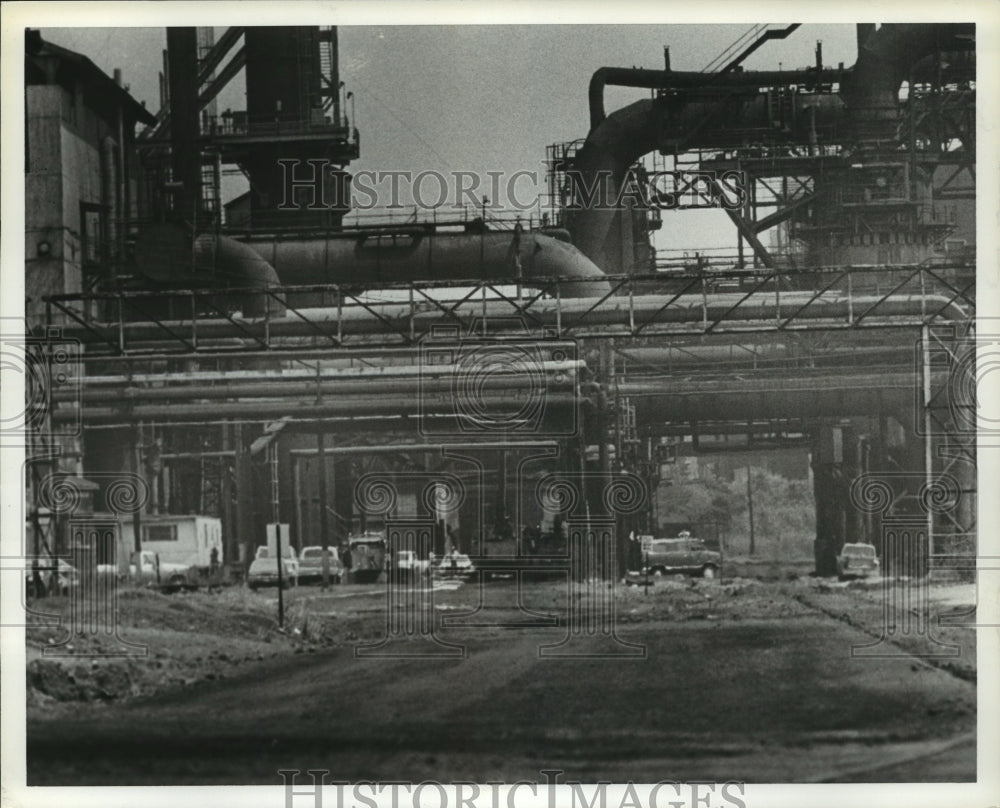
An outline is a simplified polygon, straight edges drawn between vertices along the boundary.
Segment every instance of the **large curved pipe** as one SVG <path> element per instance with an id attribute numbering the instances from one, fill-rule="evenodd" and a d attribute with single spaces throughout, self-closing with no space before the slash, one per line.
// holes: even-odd
<path id="1" fill-rule="evenodd" d="M 722 148 L 745 140 L 745 129 L 763 129 L 771 126 L 771 114 L 766 96 L 760 93 L 742 93 L 721 101 L 713 99 L 688 100 L 682 97 L 640 100 L 614 112 L 591 132 L 575 159 L 569 178 L 576 184 L 577 208 L 571 208 L 569 225 L 577 246 L 599 266 L 614 275 L 626 271 L 627 262 L 622 260 L 620 239 L 610 238 L 611 225 L 621 213 L 617 199 L 629 169 L 638 159 L 661 146 L 665 137 L 690 138 L 696 133 L 699 146 Z M 837 94 L 828 93 L 805 96 L 799 111 L 804 112 L 807 103 L 811 113 L 786 122 L 795 137 L 805 139 L 810 126 L 831 127 L 844 117 L 844 104 Z"/>
<path id="2" fill-rule="evenodd" d="M 479 279 L 505 281 L 539 278 L 557 278 L 584 282 L 560 284 L 560 292 L 570 297 L 599 295 L 609 291 L 603 272 L 577 248 L 555 237 L 534 231 L 487 231 L 479 233 L 428 232 L 421 227 L 408 230 L 304 236 L 252 238 L 245 245 L 274 267 L 286 285 L 326 283 L 335 284 Z"/>
<path id="3" fill-rule="evenodd" d="M 592 75 L 588 90 L 591 129 L 596 128 L 605 120 L 604 91 L 607 86 L 685 91 L 703 89 L 728 89 L 761 87 L 818 82 L 826 84 L 840 82 L 847 71 L 839 69 L 827 69 L 818 73 L 815 69 L 795 71 L 740 71 L 723 74 L 708 74 L 696 71 L 655 70 L 634 68 L 601 67 Z"/>
<path id="4" fill-rule="evenodd" d="M 876 30 L 869 24 L 858 25 L 858 59 L 844 79 L 841 92 L 852 112 L 852 121 L 859 126 L 868 126 L 860 133 L 870 137 L 879 133 L 872 132 L 871 125 L 880 122 L 887 124 L 885 132 L 892 136 L 899 109 L 898 93 L 902 82 L 908 78 L 911 67 L 924 58 L 938 51 L 959 51 L 974 48 L 975 23 L 939 24 L 908 24 L 884 24 Z"/>
<path id="5" fill-rule="evenodd" d="M 201 234 L 194 237 L 185 229 L 172 224 L 162 223 L 145 228 L 135 244 L 136 265 L 140 273 L 160 285 L 176 288 L 206 288 L 231 289 L 268 288 L 280 285 L 280 279 L 274 267 L 248 246 L 229 237 L 211 234 Z M 272 312 L 281 305 L 260 295 L 249 295 L 242 299 L 241 304 L 247 313 L 261 314 L 269 307 Z"/>
<path id="6" fill-rule="evenodd" d="M 228 237 L 209 234 L 201 234 L 194 239 L 193 250 L 195 267 L 206 266 L 213 266 L 213 274 L 224 283 L 226 287 L 236 288 L 245 287 L 268 287 L 280 285 L 281 281 L 275 267 L 247 245 Z"/>
<path id="7" fill-rule="evenodd" d="M 603 92 L 606 85 L 667 89 L 677 89 L 687 87 L 702 87 L 706 85 L 706 73 L 693 71 L 683 72 L 670 70 L 668 61 L 668 68 L 663 71 L 601 67 L 592 76 L 589 90 L 591 129 L 604 120 Z M 726 87 L 754 85 L 763 86 L 783 81 L 786 83 L 804 81 L 817 77 L 818 71 L 813 69 L 783 74 L 779 71 L 748 73 L 736 68 L 750 55 L 769 41 L 786 38 L 802 24 L 792 24 L 780 29 L 768 29 L 718 72 L 709 74 L 708 83 L 715 87 Z M 822 74 L 821 81 L 838 81 L 840 71 L 829 71 L 829 75 Z"/>
<path id="8" fill-rule="evenodd" d="M 641 100 L 618 110 L 591 131 L 573 166 L 574 177 L 579 184 L 575 195 L 579 198 L 581 192 L 592 195 L 580 210 L 573 212 L 570 222 L 570 229 L 580 250 L 598 265 L 605 268 L 617 266 L 619 256 L 605 256 L 605 244 L 612 221 L 618 213 L 617 196 L 630 166 L 638 159 L 656 148 L 659 134 L 661 114 L 659 105 L 651 100 Z"/>
<path id="9" fill-rule="evenodd" d="M 717 123 L 724 121 L 731 129 L 768 125 L 767 117 L 761 118 L 763 105 L 739 101 L 707 101 L 684 92 L 715 84 L 731 88 L 790 84 L 798 78 L 815 77 L 816 72 L 750 72 L 721 75 L 701 74 L 700 85 L 692 75 L 674 72 L 601 68 L 590 81 L 590 102 L 592 127 L 574 165 L 578 188 L 586 189 L 606 185 L 598 197 L 600 204 L 586 204 L 572 217 L 571 230 L 580 249 L 603 269 L 613 272 L 619 268 L 619 243 L 608 234 L 616 214 L 615 198 L 631 164 L 659 146 L 664 116 L 678 122 L 687 121 L 688 134 L 698 133 L 698 145 L 714 145 L 711 134 Z M 967 50 L 974 47 L 975 24 L 885 24 L 879 30 L 859 29 L 859 55 L 856 64 L 847 71 L 823 71 L 823 81 L 841 81 L 840 103 L 821 110 L 836 122 L 851 124 L 855 132 L 870 137 L 871 124 L 880 125 L 898 116 L 898 90 L 910 66 L 938 50 Z M 607 83 L 680 90 L 677 94 L 662 99 L 637 101 L 604 118 L 603 88 Z"/>
<path id="10" fill-rule="evenodd" d="M 241 288 L 320 284 L 383 283 L 470 279 L 512 281 L 554 277 L 570 282 L 560 283 L 560 293 L 568 297 L 601 295 L 609 290 L 603 271 L 573 245 L 554 236 L 532 231 L 432 232 L 420 227 L 367 232 L 251 237 L 246 243 L 224 235 L 202 234 L 193 240 L 179 228 L 162 224 L 146 230 L 136 247 L 137 267 L 146 277 L 171 286 Z M 316 305 L 321 299 L 315 295 L 296 300 L 297 305 Z"/>

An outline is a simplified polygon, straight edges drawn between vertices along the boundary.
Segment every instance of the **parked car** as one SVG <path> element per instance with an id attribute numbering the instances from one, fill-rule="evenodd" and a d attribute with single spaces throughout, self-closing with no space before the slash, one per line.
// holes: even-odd
<path id="1" fill-rule="evenodd" d="M 404 576 L 417 576 L 425 574 L 430 571 L 430 561 L 427 559 L 420 559 L 414 550 L 397 550 L 395 553 L 395 567 L 397 572 Z"/>
<path id="2" fill-rule="evenodd" d="M 653 539 L 644 560 L 645 569 L 656 575 L 671 574 L 680 574 L 699 575 L 705 578 L 715 578 L 722 570 L 722 557 L 719 552 L 708 549 L 703 540 L 683 535 L 679 538 L 665 539 Z"/>
<path id="3" fill-rule="evenodd" d="M 323 554 L 324 548 L 320 546 L 309 546 L 302 549 L 299 557 L 298 576 L 299 582 L 323 581 Z M 329 555 L 329 575 L 331 582 L 340 583 L 344 573 L 344 566 L 339 557 L 337 549 L 331 546 L 326 548 Z"/>
<path id="4" fill-rule="evenodd" d="M 265 556 L 257 558 L 252 562 L 247 575 L 247 584 L 251 590 L 255 590 L 259 587 L 266 586 L 278 586 L 278 570 L 277 559 Z M 282 589 L 297 585 L 299 568 L 298 563 L 290 558 L 283 560 L 282 579 Z"/>
<path id="5" fill-rule="evenodd" d="M 444 555 L 432 565 L 435 576 L 442 578 L 467 578 L 475 572 L 475 568 L 471 559 L 468 555 L 453 551 Z"/>
<path id="6" fill-rule="evenodd" d="M 874 545 L 865 543 L 846 543 L 837 558 L 837 569 L 839 579 L 858 578 L 880 575 L 880 565 Z"/>
<path id="7" fill-rule="evenodd" d="M 300 563 L 294 547 L 287 545 L 283 545 L 282 549 L 286 564 L 290 564 L 296 576 L 298 576 L 299 572 Z M 265 559 L 271 556 L 268 546 L 263 545 L 256 548 L 255 560 Z"/>
<path id="8" fill-rule="evenodd" d="M 52 575 L 55 566 L 48 560 L 39 562 L 38 571 L 47 593 L 51 595 L 68 595 L 71 588 L 79 585 L 79 571 L 63 559 L 59 559 L 57 564 L 58 570 L 57 585 L 59 591 L 52 591 Z M 30 567 L 25 570 L 26 597 L 34 597 L 38 595 L 35 584 L 33 571 Z"/>

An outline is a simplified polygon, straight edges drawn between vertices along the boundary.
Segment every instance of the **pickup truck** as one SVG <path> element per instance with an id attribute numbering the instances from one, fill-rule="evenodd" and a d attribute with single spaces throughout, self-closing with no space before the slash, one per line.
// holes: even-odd
<path id="1" fill-rule="evenodd" d="M 396 572 L 400 575 L 414 577 L 430 573 L 430 559 L 420 559 L 414 550 L 397 550 L 394 555 Z"/>
<path id="2" fill-rule="evenodd" d="M 137 579 L 151 586 L 158 586 L 166 591 L 177 591 L 181 589 L 195 589 L 207 582 L 207 578 L 200 569 L 183 564 L 161 561 L 155 552 L 143 550 L 139 554 L 139 568 L 134 562 L 129 564 L 129 574 L 133 580 Z M 98 565 L 97 570 L 99 574 L 118 574 L 118 568 L 114 565 Z"/>
<path id="3" fill-rule="evenodd" d="M 708 549 L 703 540 L 684 535 L 673 539 L 654 539 L 650 542 L 648 551 L 643 554 L 646 570 L 656 575 L 673 574 L 699 575 L 705 578 L 715 578 L 722 569 L 722 557 L 719 552 Z"/>

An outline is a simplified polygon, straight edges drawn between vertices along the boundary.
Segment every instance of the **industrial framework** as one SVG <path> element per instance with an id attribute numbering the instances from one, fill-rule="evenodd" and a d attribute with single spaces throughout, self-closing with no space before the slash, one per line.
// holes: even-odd
<path id="1" fill-rule="evenodd" d="M 826 66 L 818 44 L 815 65 L 796 71 L 745 71 L 739 63 L 751 52 L 799 27 L 762 30 L 716 72 L 659 71 L 600 68 L 589 81 L 591 130 L 584 140 L 549 148 L 549 211 L 539 229 L 496 230 L 483 220 L 345 228 L 343 203 L 321 211 L 282 209 L 281 157 L 332 162 L 327 198 L 334 199 L 361 141 L 338 70 L 337 29 L 309 27 L 207 31 L 168 28 L 161 110 L 155 117 L 122 103 L 118 137 L 107 151 L 103 201 L 80 203 L 95 222 L 87 263 L 75 284 L 61 277 L 28 305 L 29 318 L 81 346 L 76 383 L 48 390 L 32 464 L 29 522 L 53 550 L 68 540 L 58 517 L 45 522 L 35 494 L 57 473 L 83 480 L 126 469 L 149 487 L 149 502 L 134 514 L 137 543 L 142 519 L 159 511 L 210 513 L 222 517 L 228 560 L 248 560 L 267 522 L 290 522 L 296 544 L 337 542 L 367 521 L 354 499 L 354 483 L 372 471 L 460 475 L 476 494 L 456 516 L 462 549 L 481 555 L 490 539 L 517 542 L 514 526 L 553 514 L 523 511 L 524 491 L 552 466 L 608 478 L 626 471 L 658 484 L 658 448 L 677 438 L 741 432 L 753 446 L 793 439 L 811 445 L 817 512 L 816 571 L 830 575 L 842 543 L 870 538 L 899 567 L 974 552 L 975 434 L 970 384 L 975 352 L 975 70 L 973 25 L 859 25 L 857 64 Z M 724 206 L 736 233 L 736 256 L 658 257 L 649 239 L 677 207 Z M 59 63 L 72 57 L 32 39 L 26 57 L 39 88 L 60 86 Z M 881 546 L 881 522 L 914 505 L 926 522 L 907 545 Z M 889 478 L 892 501 L 879 513 L 857 508 L 855 480 Z M 606 115 L 602 90 L 610 84 L 649 88 L 653 96 Z M 212 106 L 221 88 L 243 70 L 248 109 L 218 113 Z M 248 194 L 223 204 L 222 167 L 235 165 L 249 180 Z M 650 525 L 651 513 L 623 517 L 618 536 Z M 149 124 L 133 143 L 124 121 Z M 518 477 L 539 451 L 547 460 Z M 448 525 L 433 540 L 442 552 Z"/>

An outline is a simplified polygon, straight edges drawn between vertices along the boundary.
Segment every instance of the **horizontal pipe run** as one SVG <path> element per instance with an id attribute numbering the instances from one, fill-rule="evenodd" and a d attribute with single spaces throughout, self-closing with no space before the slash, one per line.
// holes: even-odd
<path id="1" fill-rule="evenodd" d="M 647 367 L 653 372 L 668 371 L 675 367 L 696 367 L 707 370 L 737 367 L 765 368 L 769 367 L 825 365 L 846 360 L 857 361 L 861 356 L 868 362 L 874 359 L 913 355 L 914 341 L 910 339 L 895 346 L 886 344 L 882 347 L 844 345 L 835 349 L 813 350 L 801 345 L 773 344 L 743 344 L 700 346 L 622 348 L 615 351 L 633 373 L 642 373 Z"/>
<path id="2" fill-rule="evenodd" d="M 462 443 L 408 444 L 402 443 L 355 446 L 327 447 L 324 451 L 325 454 L 351 454 L 371 452 L 376 453 L 420 452 L 436 453 L 445 450 L 452 452 L 466 450 L 472 451 L 525 450 L 532 450 L 540 448 L 558 448 L 558 442 L 550 440 L 528 441 Z M 317 456 L 318 450 L 314 448 L 290 449 L 290 454 L 294 456 Z"/>
<path id="3" fill-rule="evenodd" d="M 749 88 L 763 88 L 803 84 L 817 79 L 824 84 L 839 83 L 847 71 L 838 69 L 825 69 L 817 75 L 816 70 L 784 71 L 746 71 L 718 74 L 690 71 L 657 70 L 630 68 L 600 67 L 591 77 L 588 92 L 591 130 L 595 128 L 605 120 L 604 91 L 606 86 L 685 91 Z"/>
<path id="4" fill-rule="evenodd" d="M 413 360 L 410 364 L 379 367 L 321 368 L 317 371 L 309 369 L 214 371 L 196 371 L 188 373 L 139 374 L 119 375 L 91 375 L 80 380 L 89 387 L 122 386 L 149 383 L 159 386 L 174 384 L 196 384 L 200 382 L 216 384 L 234 384 L 256 382 L 280 384 L 302 382 L 332 381 L 383 380 L 416 377 L 430 379 L 460 377 L 467 369 L 461 365 L 429 365 L 419 353 L 411 351 L 408 356 Z M 531 363 L 531 371 L 550 376 L 575 373 L 586 367 L 582 360 L 566 361 L 540 361 Z"/>
<path id="5" fill-rule="evenodd" d="M 541 448 L 558 448 L 558 442 L 550 440 L 508 442 L 454 443 L 427 443 L 417 444 L 399 443 L 324 447 L 324 455 L 340 455 L 412 452 L 439 453 L 445 450 L 454 452 L 461 451 L 531 450 Z M 161 453 L 160 460 L 176 460 L 218 457 L 235 457 L 235 450 L 221 450 L 223 451 Z M 318 456 L 318 448 L 310 449 L 291 449 L 289 453 L 293 456 Z"/>
<path id="6" fill-rule="evenodd" d="M 295 353 L 295 358 L 301 362 L 317 363 L 322 362 L 322 367 L 354 367 L 360 364 L 369 365 L 376 359 L 384 359 L 383 365 L 396 364 L 395 358 L 410 359 L 409 364 L 418 349 L 411 347 L 384 348 L 375 346 L 355 345 L 344 347 L 317 347 L 310 345 L 302 345 Z M 198 350 L 198 359 L 231 359 L 235 356 L 241 362 L 250 359 L 275 359 L 275 351 L 242 349 L 238 342 L 229 350 L 220 349 L 218 345 L 212 349 Z M 84 354 L 77 358 L 84 363 L 121 364 L 136 361 L 137 357 L 126 355 Z M 165 352 L 160 358 L 171 359 L 169 352 Z"/>
<path id="7" fill-rule="evenodd" d="M 915 370 L 887 369 L 875 374 L 867 366 L 861 371 L 850 373 L 787 376 L 780 379 L 779 385 L 773 377 L 761 378 L 687 379 L 680 381 L 670 378 L 657 381 L 626 381 L 618 383 L 617 388 L 620 395 L 633 398 L 650 397 L 687 397 L 707 394 L 742 393 L 767 393 L 778 399 L 789 393 L 804 391 L 882 389 L 915 390 L 918 379 Z M 947 371 L 940 373 L 942 382 L 946 377 Z"/>
<path id="8" fill-rule="evenodd" d="M 208 371 L 181 373 L 87 376 L 80 378 L 82 392 L 67 386 L 53 390 L 53 399 L 58 402 L 80 399 L 84 401 L 152 399 L 242 397 L 275 395 L 344 394 L 362 391 L 415 391 L 421 388 L 441 389 L 458 382 L 467 374 L 460 366 L 434 367 L 412 364 L 404 366 L 371 367 L 291 371 Z M 781 344 L 761 344 L 618 349 L 619 362 L 629 367 L 631 376 L 658 375 L 682 368 L 687 372 L 696 369 L 706 373 L 738 367 L 764 372 L 795 368 L 797 373 L 808 373 L 849 361 L 853 364 L 862 357 L 870 369 L 873 360 L 912 357 L 914 347 L 911 339 L 894 347 L 857 347 L 846 345 L 837 350 L 813 353 L 796 346 Z M 531 386 L 543 380 L 547 390 L 568 386 L 585 366 L 583 361 L 539 363 L 527 376 L 496 374 L 491 379 L 516 387 Z"/>
<path id="9" fill-rule="evenodd" d="M 575 384 L 574 378 L 535 377 L 529 373 L 521 376 L 510 375 L 505 378 L 492 378 L 485 384 L 479 384 L 475 379 L 458 376 L 452 379 L 447 378 L 345 382 L 341 381 L 316 383 L 302 382 L 275 382 L 252 384 L 174 385 L 164 387 L 135 387 L 96 389 L 59 393 L 54 396 L 56 401 L 110 402 L 135 401 L 179 401 L 201 399 L 292 398 L 340 398 L 353 395 L 404 395 L 413 396 L 430 393 L 460 397 L 467 386 L 476 385 L 476 396 L 488 391 L 510 391 L 529 392 L 538 388 L 548 395 L 558 392 L 572 392 Z"/>
<path id="10" fill-rule="evenodd" d="M 286 422 L 289 428 L 301 431 L 344 434 L 354 436 L 360 433 L 378 432 L 396 435 L 402 430 L 413 431 L 413 416 L 388 414 L 382 415 L 327 415 L 292 416 Z M 253 427 L 263 427 L 275 420 L 272 414 L 237 416 L 221 414 L 216 410 L 211 416 L 156 420 L 157 428 L 228 427 L 238 424 Z M 130 419 L 127 413 L 119 413 L 117 417 L 98 420 L 87 420 L 86 430 L 117 431 L 135 430 L 136 421 Z M 425 427 L 436 428 L 437 424 L 445 424 L 451 419 L 448 415 L 426 414 L 421 418 Z"/>
<path id="11" fill-rule="evenodd" d="M 640 274 L 603 275 L 600 280 L 610 282 L 682 282 L 706 280 L 764 281 L 779 276 L 785 279 L 807 279 L 814 281 L 837 275 L 862 277 L 872 284 L 887 273 L 954 270 L 970 272 L 972 268 L 960 261 L 933 265 L 864 263 L 823 265 L 782 269 L 778 272 L 741 269 L 722 270 L 699 274 L 676 272 L 655 272 Z M 513 295 L 517 286 L 507 281 L 484 282 L 471 276 L 458 279 L 442 279 L 430 281 L 416 281 L 289 284 L 271 288 L 274 293 L 284 295 L 313 293 L 337 296 L 344 295 L 345 303 L 355 298 L 379 304 L 372 296 L 396 293 L 399 301 L 407 298 L 412 290 L 420 300 L 423 294 L 440 299 L 444 303 L 453 302 L 469 292 L 479 293 L 500 290 Z M 45 295 L 41 301 L 57 303 L 80 303 L 84 301 L 109 301 L 140 299 L 152 300 L 167 296 L 172 298 L 215 297 L 215 291 L 192 287 L 153 292 L 143 289 Z M 554 296 L 558 287 L 566 280 L 553 276 L 532 278 L 532 284 Z M 262 292 L 262 286 L 229 287 L 226 293 L 251 295 Z M 451 291 L 451 297 L 440 292 L 446 289 Z"/>
<path id="12" fill-rule="evenodd" d="M 966 320 L 968 315 L 953 299 L 940 295 L 896 295 L 890 296 L 825 294 L 817 298 L 806 292 L 784 292 L 777 301 L 773 293 L 762 292 L 745 296 L 737 293 L 713 295 L 706 304 L 700 294 L 688 295 L 665 308 L 663 295 L 610 297 L 595 307 L 594 300 L 539 300 L 523 314 L 535 326 L 556 330 L 557 335 L 577 327 L 623 327 L 628 334 L 636 327 L 657 323 L 697 323 L 716 320 L 731 322 L 766 321 L 777 322 L 783 317 L 801 320 L 828 320 L 853 321 L 868 310 L 867 318 L 909 318 L 918 326 L 931 314 L 954 321 Z M 216 339 L 290 337 L 316 337 L 321 334 L 392 334 L 395 327 L 400 334 L 424 334 L 448 321 L 440 310 L 416 310 L 405 302 L 338 309 L 298 309 L 301 317 L 212 319 L 200 321 L 174 320 L 161 323 L 126 323 L 123 327 L 126 349 L 144 341 L 179 337 L 200 342 Z M 514 329 L 523 331 L 524 321 L 511 322 L 512 308 L 506 301 L 468 301 L 453 312 L 457 318 L 495 320 L 491 325 L 495 334 Z M 65 326 L 65 335 L 91 344 L 101 339 L 117 344 L 120 326 L 111 324 L 92 325 L 93 332 L 78 326 Z"/>
<path id="13" fill-rule="evenodd" d="M 85 422 L 171 421 L 176 422 L 210 420 L 222 418 L 279 418 L 285 416 L 304 418 L 320 418 L 330 416 L 384 415 L 421 417 L 429 413 L 445 416 L 465 412 L 460 402 L 456 404 L 450 393 L 430 396 L 400 397 L 371 395 L 351 398 L 341 397 L 327 401 L 293 401 L 286 399 L 234 402 L 149 404 L 94 407 L 62 406 L 53 410 L 51 418 L 57 423 L 72 423 L 81 419 Z M 477 412 L 486 412 L 491 417 L 500 419 L 520 412 L 525 405 L 523 394 L 505 397 L 484 397 L 475 400 L 476 408 L 469 414 L 471 422 Z M 576 407 L 580 399 L 571 394 L 544 395 L 544 410 Z M 514 429 L 518 426 L 513 424 L 507 428 Z"/>

